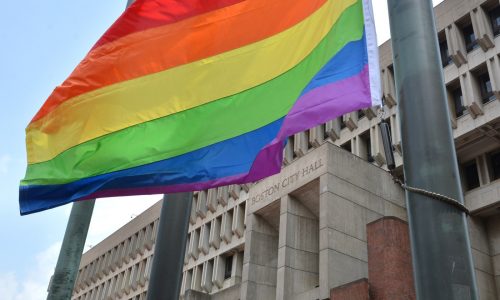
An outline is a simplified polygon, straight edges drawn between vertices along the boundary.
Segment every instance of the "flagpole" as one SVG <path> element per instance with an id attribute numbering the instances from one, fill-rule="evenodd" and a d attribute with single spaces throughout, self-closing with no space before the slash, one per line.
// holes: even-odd
<path id="1" fill-rule="evenodd" d="M 191 211 L 193 192 L 164 195 L 160 216 L 154 251 L 153 263 L 148 286 L 147 300 L 178 300 L 179 298 L 182 276 L 183 265 L 186 248 L 189 220 Z"/>
<path id="2" fill-rule="evenodd" d="M 88 231 L 93 211 L 95 200 L 86 200 L 73 203 L 71 213 L 67 225 L 63 241 L 52 280 L 49 286 L 47 300 L 66 300 L 70 299 L 73 292 L 74 285 L 78 271 L 82 254 Z"/>
<path id="3" fill-rule="evenodd" d="M 388 0 L 389 14 L 399 111 L 406 185 L 437 193 L 456 199 L 463 204 L 463 198 L 447 103 L 431 0 Z M 406 194 L 415 284 L 418 299 L 433 300 L 462 299 L 478 299 L 466 217 L 465 213 L 454 206 L 407 190 Z"/>

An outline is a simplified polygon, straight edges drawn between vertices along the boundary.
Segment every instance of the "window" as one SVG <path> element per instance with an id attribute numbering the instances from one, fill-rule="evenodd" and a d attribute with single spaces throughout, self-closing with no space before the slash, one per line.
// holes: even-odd
<path id="1" fill-rule="evenodd" d="M 453 100 L 453 102 L 455 110 L 455 115 L 457 118 L 463 116 L 467 111 L 463 104 L 463 97 L 462 93 L 461 88 L 457 88 L 451 92 Z"/>
<path id="2" fill-rule="evenodd" d="M 366 116 L 364 110 L 362 110 L 362 109 L 358 111 L 358 119 L 364 118 Z"/>
<path id="3" fill-rule="evenodd" d="M 340 146 L 343 149 L 349 152 L 352 152 L 351 143 L 351 141 L 349 141 Z"/>
<path id="4" fill-rule="evenodd" d="M 440 54 L 443 68 L 444 67 L 445 67 L 451 63 L 451 58 L 446 40 L 439 42 Z"/>
<path id="5" fill-rule="evenodd" d="M 341 130 L 345 128 L 346 128 L 346 124 L 344 120 L 343 116 L 341 116 L 339 117 L 340 123 L 340 128 Z"/>
<path id="6" fill-rule="evenodd" d="M 360 147 L 362 147 L 363 148 L 359 150 L 364 152 L 365 153 L 360 153 L 361 157 L 365 159 L 369 162 L 374 162 L 374 159 L 372 154 L 371 145 L 370 132 L 369 130 L 359 136 L 361 140 Z"/>
<path id="7" fill-rule="evenodd" d="M 480 186 L 478 171 L 477 166 L 475 159 L 464 164 L 462 168 L 463 168 L 463 172 L 466 190 L 470 190 L 476 188 Z"/>
<path id="8" fill-rule="evenodd" d="M 500 178 L 500 151 L 498 151 L 489 155 L 489 160 L 491 180 L 495 180 Z"/>
<path id="9" fill-rule="evenodd" d="M 477 48 L 478 46 L 476 37 L 474 33 L 472 25 L 468 25 L 462 28 L 462 32 L 464 37 L 467 52 L 469 52 Z"/>
<path id="10" fill-rule="evenodd" d="M 490 20 L 492 26 L 493 34 L 496 36 L 500 34 L 500 6 L 498 6 L 489 12 Z"/>
<path id="11" fill-rule="evenodd" d="M 225 270 L 224 273 L 224 279 L 227 279 L 231 277 L 232 272 L 232 268 L 233 256 L 226 256 Z"/>
<path id="12" fill-rule="evenodd" d="M 494 95 L 490 78 L 488 72 L 486 72 L 478 76 L 479 84 L 481 92 L 481 96 L 484 104 L 490 101 L 495 99 L 495 95 Z"/>

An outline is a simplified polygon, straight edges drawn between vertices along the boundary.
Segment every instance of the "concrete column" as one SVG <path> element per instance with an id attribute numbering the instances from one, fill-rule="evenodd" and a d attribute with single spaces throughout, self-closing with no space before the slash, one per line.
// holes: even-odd
<path id="1" fill-rule="evenodd" d="M 309 143 L 315 148 L 321 146 L 324 141 L 325 132 L 324 131 L 325 127 L 321 125 L 319 125 L 309 130 Z"/>
<path id="2" fill-rule="evenodd" d="M 328 121 L 325 125 L 325 131 L 326 135 L 332 139 L 332 141 L 334 141 L 340 138 L 340 122 L 338 118 L 335 119 L 330 121 Z"/>
<path id="3" fill-rule="evenodd" d="M 241 283 L 242 277 L 243 259 L 244 255 L 243 252 L 236 252 L 232 257 L 232 267 L 231 274 L 232 274 L 230 279 L 231 283 L 231 286 Z"/>
<path id="4" fill-rule="evenodd" d="M 493 91 L 498 100 L 499 98 L 500 100 L 500 62 L 498 56 L 494 56 L 486 60 L 488 73 L 489 73 L 490 78 Z"/>
<path id="5" fill-rule="evenodd" d="M 385 101 L 385 104 L 390 108 L 396 105 L 397 105 L 394 78 L 392 71 L 388 68 L 382 70 L 382 77 L 383 93 Z"/>
<path id="6" fill-rule="evenodd" d="M 226 186 L 222 186 L 217 188 L 217 199 L 219 203 L 223 206 L 226 206 L 228 203 L 229 194 L 228 187 Z"/>
<path id="7" fill-rule="evenodd" d="M 481 6 L 476 7 L 478 8 L 473 9 L 470 13 L 471 17 L 471 21 L 473 25 L 474 31 L 478 40 L 478 43 L 485 52 L 489 49 L 494 47 L 495 45 L 493 41 L 494 40 L 488 14 L 484 10 Z"/>
<path id="8" fill-rule="evenodd" d="M 319 273 L 320 277 L 319 292 L 319 299 L 330 298 L 330 289 L 344 285 L 363 278 L 368 278 L 368 261 L 366 225 L 384 216 L 395 216 L 402 219 L 406 219 L 406 214 L 402 189 L 393 183 L 391 176 L 379 168 L 343 151 L 331 151 L 328 161 L 328 173 L 320 176 L 319 215 L 320 244 Z"/>
<path id="9" fill-rule="evenodd" d="M 276 299 L 281 300 L 286 300 L 312 290 L 319 284 L 319 223 L 317 217 L 298 200 L 288 195 L 281 198 L 280 219 L 280 225 L 277 274 Z"/>
<path id="10" fill-rule="evenodd" d="M 336 287 L 346 284 L 359 279 L 368 277 L 367 261 L 366 238 L 365 228 L 367 215 L 364 208 L 331 192 L 331 181 L 333 176 L 328 173 L 320 177 L 320 216 L 319 231 L 320 237 L 319 260 L 320 288 L 319 295 L 321 300 L 330 297 L 330 289 Z"/>
<path id="11" fill-rule="evenodd" d="M 494 255 L 489 251 L 494 249 L 490 247 L 492 243 L 489 243 L 492 239 L 488 237 L 488 226 L 482 218 L 478 217 L 472 217 L 468 219 L 469 231 L 471 243 L 471 247 L 479 294 L 481 300 L 493 300 L 498 299 L 495 284 L 494 267 L 493 269 L 492 258 Z M 500 252 L 500 244 L 499 246 L 499 254 Z"/>
<path id="12" fill-rule="evenodd" d="M 276 296 L 277 263 L 278 257 L 278 231 L 272 226 L 261 216 L 254 214 L 247 215 L 247 227 L 245 247 L 243 263 L 241 291 L 241 300 L 250 300 L 254 299 L 265 300 L 274 300 Z"/>
<path id="13" fill-rule="evenodd" d="M 218 203 L 217 196 L 217 192 L 216 188 L 212 188 L 207 191 L 206 199 L 208 208 L 212 213 L 216 212 Z"/>
<path id="14" fill-rule="evenodd" d="M 445 30 L 446 37 L 448 45 L 449 52 L 453 61 L 458 68 L 463 64 L 467 63 L 467 52 L 465 48 L 465 43 L 462 35 L 459 29 L 455 23 L 450 24 Z"/>
<path id="15" fill-rule="evenodd" d="M 367 225 L 368 258 L 370 290 L 371 300 L 396 299 L 405 299 L 409 300 L 416 299 L 412 271 L 412 267 L 410 243 L 407 223 L 395 217 L 384 217 Z"/>
<path id="16" fill-rule="evenodd" d="M 294 146 L 293 150 L 295 154 L 297 157 L 301 157 L 305 155 L 307 153 L 308 149 L 308 145 L 309 141 L 308 142 L 308 137 L 305 131 L 297 133 L 294 136 Z"/>
<path id="17" fill-rule="evenodd" d="M 483 110 L 483 106 L 479 86 L 476 79 L 473 74 L 469 71 L 468 71 L 460 76 L 460 81 L 462 89 L 463 95 L 464 104 L 467 108 L 472 117 L 475 118 L 479 115 L 483 115 L 484 114 Z"/>
<path id="18" fill-rule="evenodd" d="M 500 296 L 500 217 L 497 213 L 497 215 L 492 216 L 488 219 L 487 224 L 488 231 L 489 241 L 490 254 L 492 259 L 493 270 L 494 280 L 496 288 L 496 295 L 498 300 Z"/>

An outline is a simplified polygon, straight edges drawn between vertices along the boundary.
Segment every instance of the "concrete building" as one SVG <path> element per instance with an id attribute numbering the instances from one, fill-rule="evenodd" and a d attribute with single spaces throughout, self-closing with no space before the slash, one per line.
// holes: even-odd
<path id="1" fill-rule="evenodd" d="M 386 170 L 384 153 L 378 126 L 378 109 L 372 108 L 349 114 L 291 137 L 285 149 L 284 167 L 281 173 L 254 184 L 228 186 L 194 193 L 181 293 L 184 299 L 393 299 L 395 295 L 414 299 L 406 220 L 404 193 Z M 473 256 L 481 299 L 491 300 L 500 299 L 500 39 L 500 2 L 490 0 L 446 0 L 435 8 L 437 27 L 454 136 L 462 180 L 465 203 L 472 213 L 469 222 Z M 160 207 L 159 202 L 84 254 L 72 299 L 83 300 L 106 299 L 145 299 L 153 252 Z M 380 46 L 380 62 L 384 100 L 383 118 L 390 123 L 397 164 L 395 175 L 402 177 L 401 138 L 399 130 L 390 41 Z"/>

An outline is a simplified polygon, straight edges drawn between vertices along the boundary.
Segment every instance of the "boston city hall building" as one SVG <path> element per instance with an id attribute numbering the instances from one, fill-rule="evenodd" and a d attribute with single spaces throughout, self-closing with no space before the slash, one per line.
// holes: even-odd
<path id="1" fill-rule="evenodd" d="M 415 299 L 404 192 L 388 171 L 378 125 L 380 112 L 372 108 L 351 113 L 290 137 L 286 147 L 281 173 L 253 184 L 224 186 L 194 193 L 183 271 L 181 299 L 190 299 Z M 435 8 L 438 35 L 451 119 L 465 202 L 472 215 L 468 219 L 474 264 L 481 300 L 500 300 L 500 4 L 498 0 L 446 0 Z M 161 200 L 83 255 L 72 299 L 77 300 L 118 299 L 145 300 L 152 263 Z M 383 118 L 390 124 L 396 163 L 395 176 L 402 177 L 401 137 L 398 124 L 398 105 L 395 92 L 391 45 L 388 41 L 379 48 L 384 104 Z"/>

